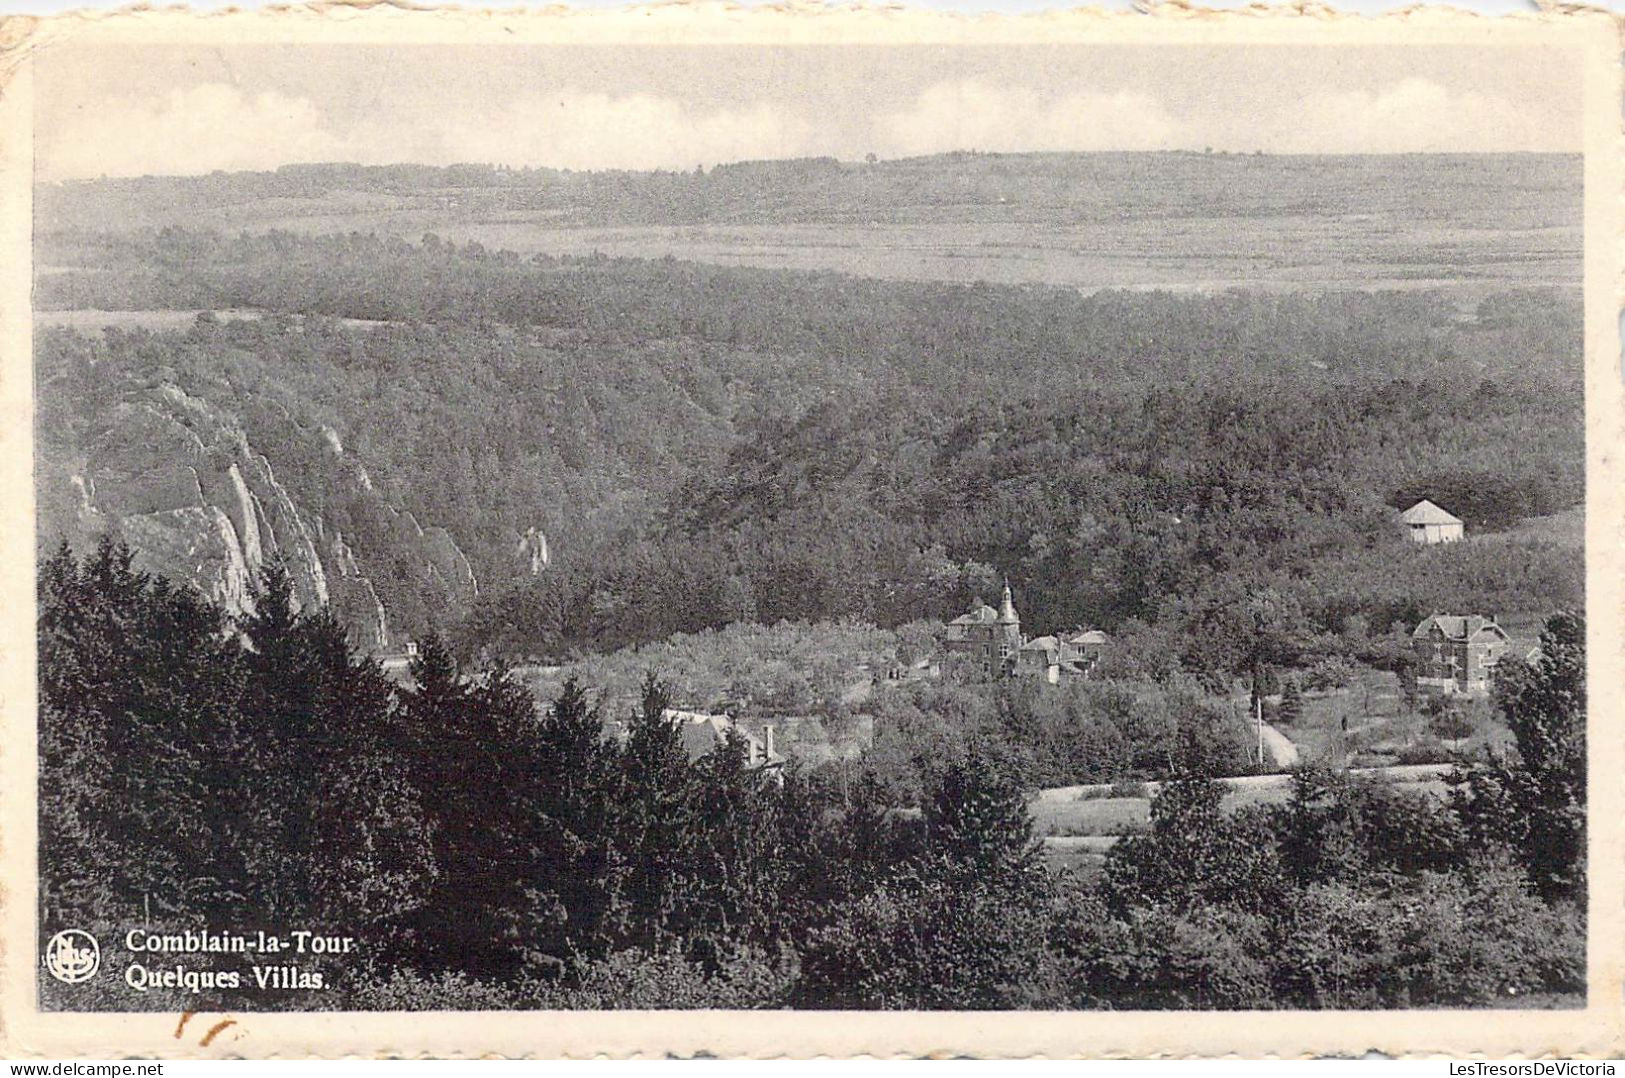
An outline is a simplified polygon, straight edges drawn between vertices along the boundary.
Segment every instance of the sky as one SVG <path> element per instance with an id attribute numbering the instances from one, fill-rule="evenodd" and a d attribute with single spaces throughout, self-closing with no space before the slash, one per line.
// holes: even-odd
<path id="1" fill-rule="evenodd" d="M 892 158 L 955 150 L 995 152 L 1190 149 L 1308 153 L 1579 151 L 1582 140 L 1579 65 L 1560 49 L 1372 46 L 800 46 L 366 46 L 64 46 L 40 54 L 36 66 L 36 171 L 41 180 L 260 169 L 317 161 L 475 163 L 579 169 L 689 169 L 731 161 L 818 155 Z"/>

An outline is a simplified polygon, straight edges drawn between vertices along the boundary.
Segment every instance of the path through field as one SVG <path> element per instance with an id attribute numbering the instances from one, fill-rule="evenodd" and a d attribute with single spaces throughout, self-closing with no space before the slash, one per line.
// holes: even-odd
<path id="1" fill-rule="evenodd" d="M 1289 768 L 1299 764 L 1300 754 L 1296 745 L 1276 728 L 1265 722 L 1262 726 L 1262 735 L 1265 747 L 1278 768 Z"/>

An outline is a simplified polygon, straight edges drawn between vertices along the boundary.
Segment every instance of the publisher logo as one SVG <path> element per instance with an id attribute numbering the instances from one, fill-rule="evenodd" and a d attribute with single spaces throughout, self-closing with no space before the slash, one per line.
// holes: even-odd
<path id="1" fill-rule="evenodd" d="M 45 960 L 48 971 L 57 980 L 70 984 L 81 983 L 93 977 L 99 968 L 99 947 L 94 937 L 83 931 L 70 929 L 59 932 L 50 939 L 46 948 Z"/>

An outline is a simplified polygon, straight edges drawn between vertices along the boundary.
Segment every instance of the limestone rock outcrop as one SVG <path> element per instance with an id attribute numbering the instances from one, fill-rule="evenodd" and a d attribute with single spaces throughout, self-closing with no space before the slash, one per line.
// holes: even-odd
<path id="1" fill-rule="evenodd" d="M 256 575 L 270 559 L 286 566 L 300 607 L 330 606 L 347 627 L 355 644 L 366 651 L 387 647 L 418 629 L 431 608 L 467 601 L 478 588 L 467 558 L 444 528 L 426 527 L 376 492 L 361 463 L 344 452 L 338 433 L 325 426 L 305 430 L 288 415 L 254 415 L 248 425 L 172 382 L 130 388 L 76 423 L 74 432 L 42 431 L 38 480 L 40 539 L 48 546 L 63 538 L 86 550 L 107 533 L 130 544 L 137 568 L 189 582 L 234 613 L 251 612 Z M 258 429 L 268 452 L 249 436 L 247 425 Z"/>

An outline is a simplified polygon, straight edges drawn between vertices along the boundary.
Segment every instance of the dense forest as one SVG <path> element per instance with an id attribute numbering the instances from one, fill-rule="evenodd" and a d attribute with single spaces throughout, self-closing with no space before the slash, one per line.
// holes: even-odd
<path id="1" fill-rule="evenodd" d="M 480 587 L 433 604 L 371 572 L 402 634 L 443 631 L 460 656 L 561 659 L 739 622 L 859 618 L 883 627 L 952 615 L 1007 574 L 1033 627 L 1094 624 L 1141 640 L 1151 665 L 1222 678 L 1251 666 L 1247 604 L 1264 595 L 1292 655 L 1348 649 L 1435 608 L 1537 613 L 1582 602 L 1583 561 L 1572 545 L 1512 526 L 1578 505 L 1584 491 L 1578 297 L 1565 291 L 1501 292 L 1463 311 L 1451 297 L 1429 292 L 1186 295 L 877 281 L 827 274 L 729 269 L 673 261 L 530 258 L 427 238 L 416 244 L 372 236 L 237 235 L 171 230 L 95 240 L 103 271 L 51 273 L 38 281 L 40 307 L 256 311 L 256 317 L 203 313 L 185 330 L 50 331 L 40 337 L 42 485 L 64 487 L 94 428 L 93 403 L 169 382 L 236 418 L 268 454 L 299 460 L 284 419 L 333 430 L 382 495 L 454 538 Z M 1394 510 L 1425 494 L 1467 518 L 1473 543 L 1413 550 L 1393 526 Z M 531 528 L 550 537 L 553 561 L 541 573 L 522 553 Z M 40 540 L 47 550 L 58 536 L 46 511 Z M 355 541 L 359 562 L 388 556 Z"/>
<path id="2" fill-rule="evenodd" d="M 302 927 L 358 939 L 357 955 L 300 958 L 325 988 L 282 992 L 218 985 L 129 991 L 114 977 L 71 986 L 41 981 L 46 1007 L 70 1009 L 721 1007 L 902 1008 L 1333 1008 L 1574 1005 L 1584 994 L 1584 617 L 1561 612 L 1548 619 L 1535 662 L 1507 661 L 1494 699 L 1517 744 L 1508 756 L 1458 769 L 1443 801 L 1346 774 L 1301 768 L 1286 804 L 1225 812 L 1201 754 L 1175 754 L 1175 776 L 1154 798 L 1150 830 L 1114 845 L 1098 878 L 1052 875 L 1041 866 L 1023 791 L 992 744 L 976 741 L 928 775 L 912 812 L 863 783 L 838 787 L 792 768 L 780 784 L 747 767 L 741 742 L 691 764 L 663 713 L 667 693 L 651 674 L 619 740 L 606 738 L 594 694 L 572 681 L 542 708 L 498 668 L 470 673 L 431 637 L 402 689 L 351 649 L 328 611 L 294 611 L 285 574 L 266 572 L 251 616 L 233 617 L 187 588 L 132 570 L 129 552 L 108 543 L 82 559 L 61 548 L 42 564 L 39 581 L 41 940 L 67 925 L 101 937 L 104 965 L 120 970 L 153 958 L 124 951 L 124 932 Z"/>

